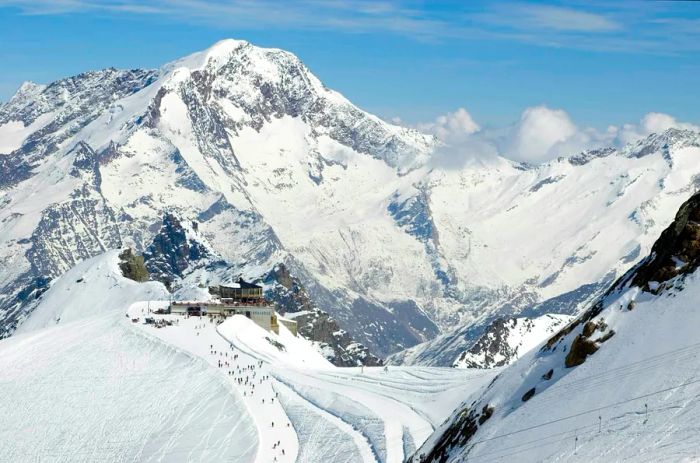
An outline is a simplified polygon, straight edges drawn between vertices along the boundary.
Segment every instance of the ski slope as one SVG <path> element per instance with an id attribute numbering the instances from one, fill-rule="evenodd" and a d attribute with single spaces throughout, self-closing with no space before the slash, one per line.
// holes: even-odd
<path id="1" fill-rule="evenodd" d="M 308 341 L 294 336 L 281 325 L 279 335 L 265 331 L 243 316 L 234 316 L 219 324 L 206 317 L 184 317 L 180 315 L 151 315 L 157 320 L 170 320 L 174 325 L 160 328 L 140 323 L 132 323 L 132 328 L 151 339 L 157 339 L 180 351 L 204 360 L 227 381 L 244 404 L 254 423 L 259 442 L 256 461 L 293 461 L 401 462 L 415 450 L 466 396 L 487 384 L 498 371 L 433 368 L 391 367 L 386 371 L 382 368 L 337 368 L 330 364 Z M 134 303 L 129 310 L 129 318 L 141 318 L 167 302 Z"/>
<path id="2" fill-rule="evenodd" d="M 233 316 L 218 324 L 207 317 L 153 314 L 169 304 L 161 298 L 165 290 L 158 282 L 137 283 L 122 276 L 117 252 L 108 252 L 80 264 L 52 283 L 51 289 L 41 296 L 22 331 L 0 343 L 0 461 L 113 462 L 133 461 L 160 462 L 210 461 L 225 462 L 400 462 L 418 448 L 463 399 L 489 382 L 498 371 L 422 367 L 338 368 L 329 363 L 310 342 L 281 327 L 279 335 L 265 331 L 244 316 Z M 159 328 L 144 321 L 151 317 L 172 323 Z"/>
<path id="3" fill-rule="evenodd" d="M 121 313 L 103 315 L 14 336 L 0 343 L 0 462 L 157 462 L 211 461 L 224 462 L 253 462 L 258 449 L 258 437 L 245 405 L 226 382 L 202 360 L 170 348 L 125 326 Z"/>

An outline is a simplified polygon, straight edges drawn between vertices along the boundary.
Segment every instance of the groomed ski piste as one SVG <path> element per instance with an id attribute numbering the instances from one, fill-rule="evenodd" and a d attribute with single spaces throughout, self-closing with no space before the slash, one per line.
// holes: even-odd
<path id="1" fill-rule="evenodd" d="M 266 331 L 244 316 L 237 315 L 224 320 L 207 317 L 186 317 L 178 315 L 153 315 L 148 312 L 167 306 L 167 302 L 139 302 L 129 308 L 129 320 L 149 316 L 174 323 L 161 328 L 133 322 L 133 327 L 188 355 L 203 359 L 232 385 L 235 394 L 241 399 L 254 423 L 259 442 L 256 461 L 293 462 L 297 461 L 378 462 L 401 462 L 414 451 L 464 398 L 471 389 L 476 390 L 491 380 L 495 372 L 461 370 L 448 368 L 376 367 L 338 368 L 329 363 L 308 341 L 294 336 L 281 324 L 279 335 Z"/>
<path id="2" fill-rule="evenodd" d="M 490 382 L 497 371 L 420 367 L 337 368 L 328 362 L 306 339 L 296 337 L 281 325 L 279 335 L 264 330 L 244 316 L 234 316 L 219 322 L 206 316 L 160 315 L 150 313 L 169 305 L 157 283 L 135 283 L 122 277 L 117 266 L 117 253 L 111 252 L 77 265 L 53 285 L 26 324 L 28 329 L 0 342 L 0 461 L 120 461 L 343 462 L 401 462 L 426 440 L 432 432 L 467 397 Z M 143 322 L 148 317 L 173 323 L 160 328 Z M 109 291 L 109 300 L 127 304 L 123 309 L 92 292 Z M 129 301 L 128 294 L 147 298 L 160 296 L 160 300 Z"/>

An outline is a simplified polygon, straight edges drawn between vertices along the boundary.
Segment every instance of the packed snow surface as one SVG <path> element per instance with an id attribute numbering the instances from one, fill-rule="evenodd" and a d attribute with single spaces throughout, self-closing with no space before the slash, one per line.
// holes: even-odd
<path id="1" fill-rule="evenodd" d="M 266 331 L 242 315 L 223 319 L 154 313 L 168 306 L 157 283 L 136 283 L 120 275 L 116 253 L 109 252 L 79 265 L 55 282 L 28 319 L 24 331 L 0 342 L 0 461 L 120 461 L 351 462 L 400 462 L 410 455 L 466 396 L 486 385 L 498 371 L 413 367 L 337 368 L 330 364 L 309 341 L 291 334 L 282 324 L 279 334 Z M 146 300 L 134 302 L 131 298 L 139 296 Z"/>
<path id="2" fill-rule="evenodd" d="M 168 293 L 164 286 L 157 282 L 138 283 L 123 277 L 119 268 L 119 251 L 111 251 L 82 262 L 70 270 L 54 283 L 42 297 L 41 310 L 37 311 L 19 327 L 18 332 L 26 332 L 58 324 L 65 323 L 102 313 L 111 313 L 129 306 L 135 301 L 168 298 Z"/>
<path id="3" fill-rule="evenodd" d="M 258 438 L 252 419 L 240 397 L 233 393 L 229 384 L 203 360 L 176 350 L 141 334 L 123 321 L 124 313 L 99 316 L 14 336 L 0 342 L 0 462 L 50 461 L 55 462 L 116 462 L 253 461 L 258 450 Z"/>
<path id="4" fill-rule="evenodd" d="M 487 383 L 498 371 L 408 367 L 338 368 L 333 366 L 316 350 L 311 342 L 295 336 L 280 324 L 280 335 L 266 331 L 244 316 L 233 316 L 219 324 L 215 318 L 174 315 L 151 315 L 157 320 L 168 320 L 172 325 L 159 328 L 135 322 L 135 327 L 177 349 L 204 359 L 228 381 L 245 404 L 255 424 L 260 442 L 257 461 L 364 461 L 401 462 L 431 434 L 433 430 L 465 396 Z M 167 306 L 165 302 L 132 304 L 128 317 L 134 319 L 148 316 L 148 311 Z M 342 445 L 329 446 L 327 439 L 313 434 L 312 429 L 322 429 L 326 436 L 338 436 Z"/>

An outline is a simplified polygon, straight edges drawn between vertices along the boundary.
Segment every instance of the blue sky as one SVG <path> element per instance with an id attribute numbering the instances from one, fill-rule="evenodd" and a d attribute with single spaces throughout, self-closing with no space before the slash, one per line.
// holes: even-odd
<path id="1" fill-rule="evenodd" d="M 153 67 L 206 47 L 225 37 L 246 39 L 258 45 L 284 48 L 297 54 L 321 80 L 363 108 L 388 119 L 398 117 L 410 125 L 428 121 L 463 106 L 482 127 L 497 127 L 516 122 L 525 108 L 541 105 L 565 110 L 575 123 L 603 130 L 610 124 L 636 123 L 648 112 L 666 113 L 681 121 L 700 123 L 700 3 L 688 2 L 577 2 L 555 3 L 529 2 L 473 2 L 309 0 L 283 2 L 227 0 L 0 0 L 0 100 L 7 100 L 24 79 L 44 83 L 86 70 L 112 66 L 120 68 Z"/>

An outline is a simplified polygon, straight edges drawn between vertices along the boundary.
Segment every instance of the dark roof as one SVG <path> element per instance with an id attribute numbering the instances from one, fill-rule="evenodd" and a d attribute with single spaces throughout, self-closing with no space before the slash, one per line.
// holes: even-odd
<path id="1" fill-rule="evenodd" d="M 239 283 L 241 288 L 253 288 L 262 289 L 262 286 L 257 285 L 252 283 L 245 282 L 242 278 L 239 278 L 238 284 Z"/>

